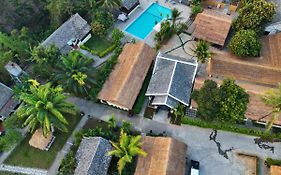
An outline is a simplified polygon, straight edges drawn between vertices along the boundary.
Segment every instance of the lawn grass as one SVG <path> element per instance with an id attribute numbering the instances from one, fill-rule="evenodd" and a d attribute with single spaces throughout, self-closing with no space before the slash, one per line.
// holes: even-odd
<path id="1" fill-rule="evenodd" d="M 19 173 L 15 174 L 17 173 L 5 172 L 1 171 L 0 174 L 1 175 L 24 175 L 22 174 L 17 174 Z"/>
<path id="2" fill-rule="evenodd" d="M 45 169 L 48 169 L 51 165 L 55 158 L 57 154 L 62 148 L 72 133 L 75 127 L 80 120 L 80 116 L 78 115 L 76 116 L 72 116 L 68 118 L 69 126 L 68 125 L 69 132 L 65 133 L 59 131 L 55 131 L 54 135 L 56 138 L 49 151 L 42 151 L 38 149 L 31 147 L 28 143 L 31 137 L 31 134 L 27 134 L 26 138 L 24 138 L 22 142 L 17 146 L 10 156 L 6 159 L 4 163 L 6 164 L 19 166 L 28 167 L 33 167 Z"/>
<path id="3" fill-rule="evenodd" d="M 94 51 L 99 53 L 102 52 L 107 49 L 113 45 L 113 43 L 105 38 L 98 37 L 96 36 L 92 36 L 84 45 Z"/>
<path id="4" fill-rule="evenodd" d="M 153 69 L 150 69 L 148 72 L 144 81 L 141 89 L 137 98 L 133 107 L 133 111 L 135 114 L 139 114 L 141 111 L 144 104 L 145 98 L 145 94 L 147 90 L 150 80 L 152 75 Z"/>

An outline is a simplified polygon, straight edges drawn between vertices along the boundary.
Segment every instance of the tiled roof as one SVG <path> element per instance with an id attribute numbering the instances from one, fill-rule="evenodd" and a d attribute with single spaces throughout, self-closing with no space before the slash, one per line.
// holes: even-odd
<path id="1" fill-rule="evenodd" d="M 74 15 L 63 24 L 45 40 L 42 44 L 42 45 L 47 47 L 53 44 L 64 54 L 68 53 L 71 50 L 71 46 L 70 46 L 66 43 L 72 39 L 82 39 L 90 32 L 91 28 L 87 21 L 82 18 L 77 12 L 75 15 Z"/>
<path id="2" fill-rule="evenodd" d="M 175 107 L 178 103 L 182 103 L 188 106 L 189 104 L 190 98 L 197 69 L 197 62 L 190 58 L 183 58 L 175 56 L 159 53 L 156 59 L 152 77 L 149 84 L 146 94 L 146 96 L 154 96 L 153 105 L 165 105 L 171 108 Z"/>
<path id="3" fill-rule="evenodd" d="M 109 141 L 103 138 L 99 137 L 90 137 L 88 138 L 84 138 L 82 141 L 76 154 L 76 158 L 78 162 L 77 166 L 75 170 L 75 175 L 107 175 L 107 171 L 110 164 L 111 158 L 107 153 L 112 150 L 112 147 Z"/>

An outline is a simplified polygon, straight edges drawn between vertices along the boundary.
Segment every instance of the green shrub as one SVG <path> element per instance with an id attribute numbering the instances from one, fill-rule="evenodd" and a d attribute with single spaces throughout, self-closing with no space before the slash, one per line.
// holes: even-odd
<path id="1" fill-rule="evenodd" d="M 120 30 L 116 28 L 114 30 L 113 28 L 112 35 L 112 39 L 113 39 L 115 44 L 119 45 L 121 41 L 121 40 L 124 36 L 124 33 Z"/>
<path id="2" fill-rule="evenodd" d="M 261 45 L 261 44 L 255 31 L 251 30 L 240 30 L 233 36 L 228 46 L 231 52 L 238 56 L 252 56 L 256 57 L 260 55 Z"/>
<path id="3" fill-rule="evenodd" d="M 76 166 L 77 162 L 76 164 L 75 154 L 72 152 L 74 151 L 70 151 L 61 162 L 58 173 L 58 175 L 67 175 L 74 174 L 74 173 Z"/>
<path id="4" fill-rule="evenodd" d="M 22 138 L 22 136 L 20 132 L 14 129 L 7 129 L 5 135 L 0 137 L 0 150 L 1 152 L 10 150 L 13 146 L 17 144 Z"/>
<path id="5" fill-rule="evenodd" d="M 195 4 L 197 5 L 192 5 L 191 14 L 193 19 L 194 18 L 197 16 L 197 14 L 202 12 L 203 10 L 202 6 L 200 5 L 202 4 Z"/>
<path id="6" fill-rule="evenodd" d="M 114 50 L 117 46 L 117 44 L 113 44 L 112 46 L 103 51 L 99 53 L 98 54 L 99 57 L 101 58 L 105 56 Z"/>
<path id="7" fill-rule="evenodd" d="M 220 121 L 208 122 L 198 119 L 196 119 L 188 117 L 183 117 L 182 120 L 182 124 L 192 125 L 204 128 L 210 128 L 214 129 L 221 130 L 238 133 L 242 134 L 249 135 L 257 136 L 263 138 L 267 138 L 264 140 L 272 140 L 275 138 L 281 138 L 281 134 L 269 134 L 264 132 L 260 130 L 256 130 L 250 129 L 244 127 L 240 127 L 233 124 L 224 123 L 218 122 Z"/>
<path id="8" fill-rule="evenodd" d="M 274 159 L 270 158 L 266 158 L 265 162 L 268 167 L 269 167 L 273 165 L 281 166 L 281 160 Z"/>

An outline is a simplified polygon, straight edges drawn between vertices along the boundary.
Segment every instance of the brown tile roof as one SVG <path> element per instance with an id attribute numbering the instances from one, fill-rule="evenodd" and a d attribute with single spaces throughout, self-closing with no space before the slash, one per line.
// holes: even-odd
<path id="1" fill-rule="evenodd" d="M 270 175 L 281 175 L 281 166 L 271 166 L 270 169 Z"/>
<path id="2" fill-rule="evenodd" d="M 232 17 L 229 16 L 225 14 L 219 13 L 213 10 L 209 10 L 205 9 L 203 12 L 198 14 L 194 22 L 195 25 L 195 29 L 192 35 L 196 38 L 208 41 L 209 42 L 222 46 L 224 46 L 225 41 L 227 37 L 232 24 Z"/>
<path id="3" fill-rule="evenodd" d="M 139 42 L 135 44 L 126 44 L 123 49 L 122 53 L 119 55 L 118 62 L 114 69 L 111 73 L 108 79 L 103 86 L 103 87 L 98 96 L 98 99 L 106 101 L 114 104 L 126 109 L 132 109 L 133 106 L 141 88 L 144 80 L 148 71 L 153 60 L 156 56 L 155 50 L 143 42 Z"/>
<path id="4" fill-rule="evenodd" d="M 153 137 L 145 136 L 142 140 L 142 149 L 147 153 L 147 157 L 138 157 L 137 165 L 135 175 L 185 175 L 186 158 L 187 146 L 186 144 L 169 137 Z"/>

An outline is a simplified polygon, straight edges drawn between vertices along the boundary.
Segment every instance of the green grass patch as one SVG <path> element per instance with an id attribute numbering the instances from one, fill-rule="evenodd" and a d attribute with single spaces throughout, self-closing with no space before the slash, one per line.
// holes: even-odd
<path id="1" fill-rule="evenodd" d="M 269 167 L 273 165 L 281 166 L 281 159 L 279 160 L 270 158 L 266 158 L 265 162 L 266 160 L 266 165 Z"/>
<path id="2" fill-rule="evenodd" d="M 16 173 L 6 172 L 2 172 L 4 171 L 0 172 L 0 175 L 24 175 L 22 174 Z"/>
<path id="3" fill-rule="evenodd" d="M 113 42 L 110 41 L 106 38 L 99 37 L 95 36 L 93 36 L 80 48 L 87 50 L 92 53 L 92 54 L 97 55 L 100 57 L 102 57 L 106 56 L 106 55 L 114 50 L 116 46 Z"/>
<path id="4" fill-rule="evenodd" d="M 72 133 L 75 127 L 78 123 L 80 120 L 80 116 L 78 115 L 76 116 L 72 116 L 68 118 L 69 126 L 68 125 L 69 132 L 65 133 L 59 131 L 55 131 L 54 135 L 56 138 L 49 151 L 42 151 L 38 149 L 31 147 L 28 143 L 31 137 L 31 134 L 27 134 L 26 138 L 24 138 L 22 142 L 17 146 L 10 156 L 6 159 L 4 163 L 6 164 L 18 166 L 29 167 L 34 167 L 38 168 L 47 169 L 52 165 L 52 163 L 56 157 L 57 154 L 62 148 Z"/>
<path id="5" fill-rule="evenodd" d="M 153 69 L 150 69 L 147 74 L 142 86 L 142 87 L 138 96 L 133 107 L 133 111 L 135 114 L 139 114 L 141 111 L 144 104 L 145 98 L 145 94 L 147 90 L 150 80 L 152 75 Z"/>

